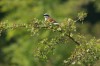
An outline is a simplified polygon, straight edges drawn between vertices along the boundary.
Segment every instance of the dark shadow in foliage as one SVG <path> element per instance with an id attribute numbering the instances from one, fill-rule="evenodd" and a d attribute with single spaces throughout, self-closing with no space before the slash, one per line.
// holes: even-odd
<path id="1" fill-rule="evenodd" d="M 86 9 L 88 14 L 86 18 L 84 19 L 87 21 L 91 23 L 91 25 L 93 25 L 97 23 L 99 20 L 100 22 L 100 12 L 97 12 L 96 10 L 96 6 L 95 8 L 94 2 L 91 2 L 87 5 L 82 7 Z"/>
<path id="2" fill-rule="evenodd" d="M 4 13 L 0 11 L 0 21 L 3 19 L 6 14 L 7 13 Z M 0 8 L 1 10 L 1 5 Z"/>
<path id="3" fill-rule="evenodd" d="M 3 48 L 10 45 L 15 42 L 16 42 L 14 38 L 11 38 L 8 42 L 6 39 L 6 34 L 7 36 L 6 31 L 4 31 L 1 33 L 0 40 L 0 64 L 5 63 L 4 57 L 5 59 L 5 54 L 3 53 L 2 48 Z"/>
<path id="4" fill-rule="evenodd" d="M 0 64 L 4 63 L 4 52 L 3 54 L 1 47 L 0 49 Z"/>
<path id="5" fill-rule="evenodd" d="M 4 34 L 0 36 L 0 64 L 4 62 L 4 52 L 3 54 L 2 49 L 5 45 L 6 47 L 5 43 L 6 44 L 5 40 L 6 42 L 5 36 L 6 38 L 5 32 L 2 33 Z"/>
<path id="6" fill-rule="evenodd" d="M 95 2 L 90 2 L 89 4 L 85 5 L 84 5 L 81 7 L 87 10 L 87 16 L 84 21 L 85 22 L 89 22 L 90 24 L 88 28 L 88 32 L 92 35 L 94 36 L 93 29 L 94 25 L 98 22 L 100 21 L 100 12 L 98 12 L 96 11 Z"/>
<path id="7" fill-rule="evenodd" d="M 7 37 L 6 32 L 7 31 L 3 31 L 1 34 L 0 39 L 0 48 L 1 48 L 11 45 L 11 44 L 16 42 L 15 38 L 13 36 L 8 42 L 6 39 L 6 35 Z"/>
<path id="8" fill-rule="evenodd" d="M 3 18 L 4 18 L 11 13 L 16 11 L 17 9 L 17 7 L 14 8 L 6 12 L 1 12 L 1 10 L 0 11 L 0 20 L 1 22 Z M 19 18 L 14 18 L 17 20 Z M 0 5 L 0 9 L 2 8 Z"/>
<path id="9" fill-rule="evenodd" d="M 59 3 L 64 3 L 69 0 L 59 0 Z"/>
<path id="10" fill-rule="evenodd" d="M 0 12 L 0 21 L 3 19 L 6 13 L 4 13 Z"/>

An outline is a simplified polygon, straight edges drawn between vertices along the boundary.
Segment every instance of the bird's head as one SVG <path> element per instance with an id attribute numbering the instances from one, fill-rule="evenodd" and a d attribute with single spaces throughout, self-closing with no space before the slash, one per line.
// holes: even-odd
<path id="1" fill-rule="evenodd" d="M 43 16 L 46 18 L 50 17 L 49 16 L 46 12 Z"/>

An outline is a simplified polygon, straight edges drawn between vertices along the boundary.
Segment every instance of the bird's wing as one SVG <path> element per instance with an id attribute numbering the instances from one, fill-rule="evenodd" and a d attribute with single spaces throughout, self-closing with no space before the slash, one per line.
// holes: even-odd
<path id="1" fill-rule="evenodd" d="M 53 23 L 57 21 L 53 20 L 55 19 L 49 18 L 48 19 L 49 22 L 53 22 Z"/>

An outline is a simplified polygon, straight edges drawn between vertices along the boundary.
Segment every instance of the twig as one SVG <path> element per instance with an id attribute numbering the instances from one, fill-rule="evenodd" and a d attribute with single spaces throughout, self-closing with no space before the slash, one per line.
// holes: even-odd
<path id="1" fill-rule="evenodd" d="M 74 39 L 74 38 L 69 35 L 65 35 L 67 36 L 78 45 L 79 45 L 81 44 Z"/>

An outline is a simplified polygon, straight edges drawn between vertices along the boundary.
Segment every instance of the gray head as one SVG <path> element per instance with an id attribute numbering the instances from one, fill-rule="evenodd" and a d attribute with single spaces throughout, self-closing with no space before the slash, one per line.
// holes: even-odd
<path id="1" fill-rule="evenodd" d="M 42 16 L 47 17 L 48 17 L 50 16 L 46 13 Z"/>

